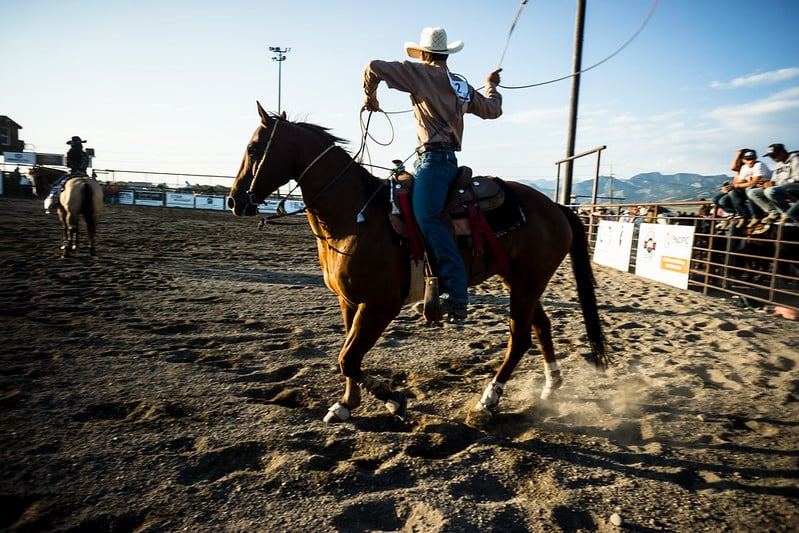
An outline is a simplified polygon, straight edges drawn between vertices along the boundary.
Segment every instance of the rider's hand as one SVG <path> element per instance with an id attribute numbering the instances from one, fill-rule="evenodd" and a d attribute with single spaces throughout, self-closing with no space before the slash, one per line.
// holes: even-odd
<path id="1" fill-rule="evenodd" d="M 499 85 L 500 83 L 500 77 L 499 73 L 503 70 L 500 67 L 489 74 L 486 79 L 486 83 L 488 84 Z"/>
<path id="2" fill-rule="evenodd" d="M 363 109 L 372 112 L 376 112 L 381 111 L 380 107 L 379 102 L 376 97 L 367 96 L 364 102 Z"/>

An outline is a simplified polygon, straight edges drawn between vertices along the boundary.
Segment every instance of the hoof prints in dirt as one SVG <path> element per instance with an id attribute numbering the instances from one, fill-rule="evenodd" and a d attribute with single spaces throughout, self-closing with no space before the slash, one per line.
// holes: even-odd
<path id="1" fill-rule="evenodd" d="M 248 471 L 256 472 L 262 469 L 262 459 L 267 449 L 262 443 L 254 442 L 246 442 L 237 445 L 228 447 L 221 450 L 210 451 L 189 460 L 189 466 L 184 467 L 178 475 L 178 482 L 187 485 L 191 485 L 201 481 L 207 481 L 212 482 L 233 473 Z"/>

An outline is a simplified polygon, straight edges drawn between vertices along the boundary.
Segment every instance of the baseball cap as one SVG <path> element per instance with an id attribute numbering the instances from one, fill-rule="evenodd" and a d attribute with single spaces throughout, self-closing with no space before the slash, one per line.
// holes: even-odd
<path id="1" fill-rule="evenodd" d="M 775 154 L 780 154 L 785 152 L 785 148 L 783 144 L 780 143 L 770 144 L 765 153 L 766 156 L 772 156 Z"/>
<path id="2" fill-rule="evenodd" d="M 743 153 L 741 157 L 743 159 L 749 160 L 753 160 L 757 159 L 757 155 L 755 151 L 753 150 L 748 150 L 744 152 Z"/>

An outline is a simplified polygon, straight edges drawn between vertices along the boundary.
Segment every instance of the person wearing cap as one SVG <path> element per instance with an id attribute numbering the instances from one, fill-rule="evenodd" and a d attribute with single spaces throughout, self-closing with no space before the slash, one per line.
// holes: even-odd
<path id="1" fill-rule="evenodd" d="M 736 151 L 733 161 L 730 168 L 733 172 L 732 183 L 728 181 L 722 184 L 720 192 L 710 201 L 716 206 L 717 210 L 721 210 L 727 217 L 716 225 L 716 230 L 725 230 L 737 214 L 742 216 L 746 214 L 743 205 L 737 201 L 739 197 L 729 194 L 734 185 L 738 180 L 743 165 L 742 154 L 751 150 L 748 148 L 743 148 Z M 736 200 L 735 204 L 732 199 Z"/>
<path id="2" fill-rule="evenodd" d="M 742 164 L 732 183 L 723 187 L 721 191 L 726 192 L 726 196 L 720 195 L 714 199 L 716 204 L 729 212 L 728 206 L 732 206 L 734 214 L 731 220 L 739 228 L 743 227 L 749 219 L 759 219 L 765 215 L 762 209 L 752 202 L 747 202 L 747 189 L 754 187 L 763 182 L 767 182 L 771 176 L 771 172 L 766 165 L 757 160 L 756 151 L 749 149 L 743 149 L 739 151 Z M 726 224 L 722 223 L 721 229 L 726 229 Z"/>
<path id="3" fill-rule="evenodd" d="M 458 52 L 464 47 L 461 41 L 449 42 L 446 31 L 440 27 L 427 27 L 422 30 L 419 43 L 405 43 L 406 55 L 421 61 L 370 61 L 363 70 L 363 85 L 366 97 L 363 109 L 372 112 L 381 111 L 376 90 L 382 80 L 390 88 L 409 93 L 416 121 L 417 142 L 413 202 L 414 214 L 424 241 L 431 267 L 439 279 L 441 308 L 443 313 L 457 319 L 466 318 L 468 299 L 466 271 L 456 243 L 442 217 L 448 191 L 458 172 L 458 164 L 455 152 L 461 150 L 465 113 L 470 113 L 484 119 L 494 119 L 502 114 L 502 98 L 497 89 L 500 82 L 499 68 L 487 75 L 485 96 L 478 92 L 461 76 L 450 71 L 447 64 L 448 56 Z M 417 311 L 424 310 L 419 306 L 413 306 Z"/>
<path id="4" fill-rule="evenodd" d="M 762 190 L 762 202 L 771 208 L 769 216 L 760 221 L 766 225 L 776 221 L 779 225 L 790 221 L 799 222 L 799 152 L 788 152 L 783 144 L 775 143 L 768 147 L 765 155 L 772 158 L 775 163 L 775 167 L 772 174 L 772 186 Z"/>
<path id="5" fill-rule="evenodd" d="M 579 212 L 580 203 L 576 195 L 572 194 L 570 197 L 569 207 L 576 213 Z"/>

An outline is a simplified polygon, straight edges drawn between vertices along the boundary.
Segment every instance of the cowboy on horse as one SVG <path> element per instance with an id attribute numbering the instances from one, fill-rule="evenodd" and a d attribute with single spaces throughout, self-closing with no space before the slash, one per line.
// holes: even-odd
<path id="1" fill-rule="evenodd" d="M 499 68 L 490 73 L 486 80 L 486 95 L 478 93 L 462 76 L 452 73 L 447 66 L 448 55 L 459 52 L 464 45 L 460 40 L 449 44 L 445 29 L 428 27 L 422 30 L 420 43 L 405 43 L 405 50 L 410 57 L 420 59 L 421 63 L 404 61 L 370 61 L 364 69 L 363 84 L 366 95 L 364 109 L 371 112 L 381 110 L 375 93 L 381 80 L 391 88 L 410 93 L 417 124 L 418 157 L 415 163 L 414 193 L 412 199 L 413 209 L 424 243 L 429 263 L 440 284 L 440 313 L 455 319 L 466 319 L 468 299 L 466 270 L 456 242 L 442 218 L 449 190 L 458 175 L 458 165 L 455 152 L 460 151 L 463 132 L 463 115 L 470 112 L 484 119 L 494 119 L 501 115 L 502 98 L 496 87 L 500 84 Z M 422 302 L 413 308 L 423 314 L 424 307 Z"/>
<path id="2" fill-rule="evenodd" d="M 81 176 L 87 176 L 87 169 L 89 165 L 89 157 L 86 151 L 83 150 L 83 144 L 88 141 L 82 140 L 80 136 L 72 136 L 71 140 L 67 141 L 66 144 L 71 146 L 66 155 L 66 164 L 70 171 L 57 183 L 53 185 L 45 202 L 45 209 L 49 211 L 49 206 L 56 202 L 59 194 L 68 180 L 74 177 Z"/>

